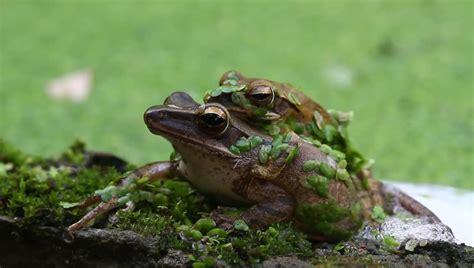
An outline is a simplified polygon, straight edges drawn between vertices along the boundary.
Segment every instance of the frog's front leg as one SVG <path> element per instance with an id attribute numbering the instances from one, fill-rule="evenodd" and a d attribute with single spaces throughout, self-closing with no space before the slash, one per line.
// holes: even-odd
<path id="1" fill-rule="evenodd" d="M 119 180 L 119 187 L 124 187 L 131 184 L 135 180 L 140 178 L 147 177 L 149 182 L 152 182 L 161 179 L 170 179 L 181 175 L 178 169 L 178 161 L 160 161 L 158 162 L 154 162 L 141 167 L 134 170 Z M 96 207 L 84 216 L 78 221 L 67 228 L 68 233 L 72 236 L 72 234 L 82 228 L 98 216 L 117 207 L 119 197 L 114 196 L 108 201 L 104 202 L 99 195 L 95 194 L 77 206 L 78 207 L 84 208 L 96 203 L 100 203 Z"/>
<path id="2" fill-rule="evenodd" d="M 135 180 L 145 177 L 149 178 L 149 182 L 153 182 L 160 179 L 170 179 L 181 175 L 178 169 L 178 161 L 159 161 L 147 164 L 132 171 L 124 176 L 118 180 L 118 186 L 123 187 L 131 184 Z M 101 197 L 99 195 L 95 194 L 74 207 L 84 208 L 97 203 L 101 201 Z"/>
<path id="3" fill-rule="evenodd" d="M 277 223 L 285 220 L 291 217 L 293 213 L 295 205 L 295 202 L 292 196 L 283 189 L 277 186 L 270 181 L 258 179 L 252 179 L 248 185 L 245 194 L 247 199 L 256 203 L 241 214 L 243 219 L 243 220 L 253 227 L 258 228 L 263 228 L 273 223 Z"/>
<path id="4" fill-rule="evenodd" d="M 151 163 L 145 165 L 132 171 L 128 174 L 122 179 L 120 181 L 120 186 L 125 186 L 130 184 L 134 180 L 145 177 L 149 178 L 149 182 L 153 182 L 160 179 L 170 179 L 176 177 L 181 176 L 178 167 L 180 162 L 176 161 L 159 161 Z"/>

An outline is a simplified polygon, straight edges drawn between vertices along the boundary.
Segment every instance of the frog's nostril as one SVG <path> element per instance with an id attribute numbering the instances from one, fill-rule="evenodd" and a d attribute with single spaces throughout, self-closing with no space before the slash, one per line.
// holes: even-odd
<path id="1" fill-rule="evenodd" d="M 166 112 L 155 107 L 152 107 L 147 110 L 146 111 L 144 115 L 145 122 L 151 123 L 152 122 L 157 122 L 166 118 L 167 118 L 167 114 Z"/>
<path id="2" fill-rule="evenodd" d="M 166 113 L 162 111 L 161 111 L 157 113 L 157 117 L 160 119 L 162 119 L 166 118 Z"/>

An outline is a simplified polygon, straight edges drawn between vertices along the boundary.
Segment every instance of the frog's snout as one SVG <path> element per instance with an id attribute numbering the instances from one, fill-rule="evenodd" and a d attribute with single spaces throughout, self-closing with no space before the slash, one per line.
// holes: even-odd
<path id="1" fill-rule="evenodd" d="M 146 125 L 150 128 L 156 128 L 156 125 L 161 121 L 167 118 L 168 114 L 159 106 L 152 106 L 145 111 L 144 116 L 144 120 Z"/>

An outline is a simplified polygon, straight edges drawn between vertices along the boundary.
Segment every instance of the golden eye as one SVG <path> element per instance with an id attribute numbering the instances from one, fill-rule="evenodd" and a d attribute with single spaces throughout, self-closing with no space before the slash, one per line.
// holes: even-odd
<path id="1" fill-rule="evenodd" d="M 273 102 L 275 98 L 275 94 L 273 89 L 271 83 L 265 80 L 257 80 L 252 82 L 248 85 L 249 89 L 246 94 L 251 103 L 257 106 L 265 106 L 270 104 L 273 103 Z"/>
<path id="2" fill-rule="evenodd" d="M 217 136 L 222 134 L 226 131 L 229 126 L 230 120 L 228 113 L 225 109 L 221 107 L 216 104 L 209 104 L 204 106 L 199 110 L 198 115 L 199 116 L 198 121 L 198 125 L 201 130 L 205 133 L 210 135 Z"/>

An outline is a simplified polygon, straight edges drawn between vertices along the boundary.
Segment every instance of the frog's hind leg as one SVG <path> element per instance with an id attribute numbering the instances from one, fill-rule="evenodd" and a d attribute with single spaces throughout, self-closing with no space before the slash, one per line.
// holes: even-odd
<path id="1" fill-rule="evenodd" d="M 419 202 L 396 187 L 392 185 L 381 183 L 382 186 L 381 189 L 386 201 L 390 203 L 390 206 L 394 212 L 402 210 L 408 211 L 410 213 L 415 216 L 422 217 L 426 217 L 430 219 L 434 222 L 441 222 L 441 220 L 429 209 Z"/>
<path id="2" fill-rule="evenodd" d="M 119 180 L 118 187 L 124 187 L 131 184 L 135 180 L 140 178 L 147 177 L 149 182 L 156 181 L 162 179 L 170 179 L 181 175 L 178 170 L 178 162 L 174 161 L 161 161 L 157 162 L 154 162 L 141 167 L 134 170 Z M 96 207 L 84 216 L 78 221 L 67 228 L 68 236 L 72 237 L 73 233 L 81 229 L 98 216 L 117 207 L 118 203 L 118 199 L 115 195 L 108 202 L 102 202 L 100 195 L 95 194 L 76 206 L 77 207 L 84 208 L 94 204 L 99 203 Z"/>
<path id="3" fill-rule="evenodd" d="M 170 179 L 181 175 L 178 169 L 178 163 L 180 162 L 174 161 L 160 161 L 156 162 L 150 163 L 134 170 L 130 173 L 126 175 L 123 179 L 120 180 L 120 186 L 125 186 L 130 184 L 134 180 L 145 177 L 149 178 L 149 182 L 153 182 L 162 179 Z"/>
<path id="4" fill-rule="evenodd" d="M 273 223 L 277 223 L 286 220 L 292 216 L 295 205 L 295 201 L 291 195 L 281 188 L 269 181 L 257 179 L 253 179 L 249 183 L 245 194 L 247 199 L 255 203 L 255 204 L 242 213 L 242 217 L 250 226 L 258 228 L 263 228 Z"/>

